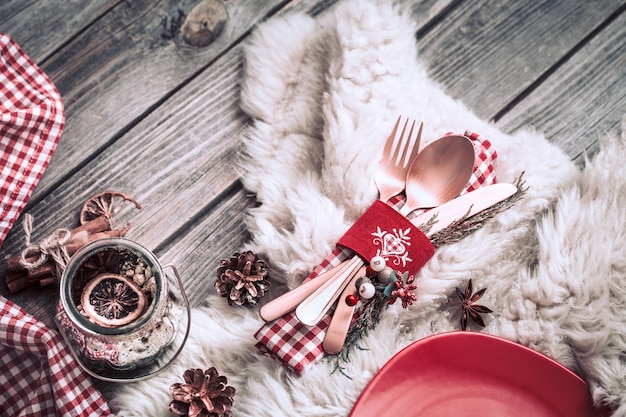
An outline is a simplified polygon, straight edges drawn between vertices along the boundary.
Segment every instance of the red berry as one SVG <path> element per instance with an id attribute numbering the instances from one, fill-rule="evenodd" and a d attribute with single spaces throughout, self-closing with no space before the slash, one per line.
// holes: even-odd
<path id="1" fill-rule="evenodd" d="M 346 296 L 345 301 L 348 306 L 354 306 L 356 305 L 358 301 L 358 297 L 357 296 L 353 294 L 350 294 Z"/>

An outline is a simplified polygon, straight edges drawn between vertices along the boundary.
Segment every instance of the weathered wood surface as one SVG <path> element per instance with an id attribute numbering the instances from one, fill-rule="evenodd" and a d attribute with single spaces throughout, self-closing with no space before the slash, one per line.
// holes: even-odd
<path id="1" fill-rule="evenodd" d="M 526 126 L 532 126 L 543 132 L 550 141 L 558 145 L 573 158 L 579 158 L 586 148 L 592 147 L 602 133 L 618 129 L 619 119 L 626 109 L 625 18 L 624 1 L 590 2 L 573 2 L 544 0 L 530 4 L 526 2 L 485 2 L 481 8 L 470 2 L 464 3 L 447 15 L 437 28 L 420 40 L 422 57 L 427 61 L 433 77 L 442 83 L 450 94 L 462 100 L 477 114 L 486 120 L 494 120 L 506 131 L 513 131 Z"/>
<path id="2" fill-rule="evenodd" d="M 619 12 L 612 16 L 602 29 L 584 41 L 567 61 L 554 70 L 546 80 L 536 86 L 506 114 L 497 122 L 502 128 L 510 131 L 525 125 L 536 126 L 554 143 L 560 147 L 582 166 L 586 157 L 591 157 L 598 149 L 599 140 L 609 132 L 616 133 L 620 131 L 621 118 L 626 112 L 626 16 L 623 5 Z"/>
<path id="3" fill-rule="evenodd" d="M 148 0 L 87 2 L 6 0 L 0 8 L 0 30 L 13 36 L 50 76 L 62 94 L 66 107 L 67 127 L 54 157 L 26 210 L 35 217 L 34 241 L 61 227 L 75 227 L 82 202 L 91 195 L 106 189 L 120 190 L 136 198 L 144 206 L 141 211 L 128 210 L 124 217 L 133 223 L 128 237 L 150 247 L 163 261 L 177 264 L 193 305 L 199 305 L 211 291 L 217 262 L 237 250 L 248 237 L 242 221 L 246 209 L 256 204 L 241 187 L 234 167 L 239 148 L 238 133 L 248 120 L 238 107 L 239 85 L 242 74 L 242 48 L 251 30 L 260 22 L 295 9 L 314 14 L 323 13 L 334 1 L 225 0 L 229 18 L 223 31 L 214 43 L 204 48 L 189 48 L 177 35 L 181 22 L 198 0 Z M 404 0 L 417 24 L 416 42 L 433 78 L 485 119 L 491 119 L 508 132 L 531 124 L 575 159 L 596 147 L 600 133 L 619 130 L 619 121 L 626 108 L 626 0 L 586 1 L 504 1 Z M 50 324 L 57 298 L 56 288 L 33 288 L 11 295 L 1 279 L 0 293 Z M 2 257 L 19 253 L 23 244 L 21 228 L 17 223 L 0 250 Z M 0 262 L 0 279 L 5 276 L 6 266 Z"/>
<path id="4" fill-rule="evenodd" d="M 102 0 L 86 2 L 81 0 L 49 0 L 45 1 L 29 0 L 21 1 L 3 1 L 0 5 L 0 31 L 11 35 L 16 42 L 27 52 L 30 58 L 41 65 L 47 58 L 51 56 L 63 45 L 68 42 L 79 33 L 88 27 L 118 4 L 122 0 Z"/>
<path id="5" fill-rule="evenodd" d="M 235 44 L 256 23 L 278 5 L 278 1 L 228 3 L 231 16 L 219 38 L 206 48 L 192 48 L 179 39 L 178 32 L 184 16 L 197 2 L 190 0 L 134 0 L 120 3 L 61 48 L 42 65 L 61 93 L 66 107 L 67 121 L 63 137 L 57 149 L 58 157 L 72 164 L 54 164 L 42 179 L 34 196 L 36 200 L 49 193 L 77 169 L 93 158 L 163 103 L 196 74 L 204 70 L 213 72 L 212 62 Z M 235 13 L 238 8 L 246 13 Z"/>

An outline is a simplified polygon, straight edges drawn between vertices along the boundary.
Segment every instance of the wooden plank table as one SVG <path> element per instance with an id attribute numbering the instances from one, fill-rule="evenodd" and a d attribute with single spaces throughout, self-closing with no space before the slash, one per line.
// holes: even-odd
<path id="1" fill-rule="evenodd" d="M 212 289 L 218 261 L 240 248 L 248 238 L 242 219 L 245 212 L 257 202 L 243 189 L 234 166 L 239 149 L 238 134 L 248 121 L 238 105 L 243 46 L 257 23 L 296 10 L 316 15 L 331 7 L 334 1 L 312 0 L 224 0 L 229 15 L 222 32 L 209 46 L 191 47 L 180 36 L 181 23 L 199 0 L 103 0 L 98 2 L 5 0 L 0 7 L 0 31 L 11 35 L 54 81 L 66 105 L 66 128 L 55 155 L 25 211 L 35 216 L 33 242 L 61 227 L 75 228 L 81 204 L 90 196 L 107 189 L 118 190 L 137 198 L 144 209 L 122 213 L 121 219 L 133 223 L 127 237 L 148 246 L 162 261 L 177 264 L 192 305 L 199 306 Z M 417 24 L 416 43 L 431 75 L 452 96 L 466 103 L 475 113 L 509 132 L 531 124 L 582 166 L 586 155 L 597 151 L 599 137 L 608 131 L 618 132 L 626 104 L 626 0 L 595 2 L 555 1 L 510 1 L 403 0 Z M 58 298 L 57 287 L 31 288 L 12 295 L 4 283 L 6 263 L 0 263 L 0 293 L 50 325 Z M 21 252 L 24 234 L 18 222 L 0 249 L 2 259 Z"/>

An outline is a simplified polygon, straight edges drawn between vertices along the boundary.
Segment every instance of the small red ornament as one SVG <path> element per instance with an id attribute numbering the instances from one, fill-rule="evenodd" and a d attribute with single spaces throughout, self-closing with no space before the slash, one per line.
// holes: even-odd
<path id="1" fill-rule="evenodd" d="M 357 296 L 353 294 L 350 294 L 346 296 L 345 301 L 348 306 L 354 306 L 356 305 L 358 301 L 358 297 Z"/>
<path id="2" fill-rule="evenodd" d="M 366 273 L 364 274 L 368 277 L 372 277 L 376 275 L 378 273 L 372 269 L 371 266 L 368 265 L 366 268 Z"/>

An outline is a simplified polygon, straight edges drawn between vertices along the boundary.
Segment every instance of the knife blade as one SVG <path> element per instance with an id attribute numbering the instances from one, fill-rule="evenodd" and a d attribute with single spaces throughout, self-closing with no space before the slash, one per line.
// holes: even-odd
<path id="1" fill-rule="evenodd" d="M 515 185 L 507 183 L 500 183 L 482 187 L 461 196 L 459 196 L 410 220 L 414 225 L 419 226 L 427 222 L 436 215 L 436 221 L 427 233 L 428 237 L 432 235 L 465 216 L 472 216 L 500 202 L 513 195 L 518 190 Z"/>
<path id="2" fill-rule="evenodd" d="M 508 198 L 517 192 L 517 187 L 512 184 L 501 183 L 482 187 L 465 194 L 415 217 L 410 221 L 418 227 L 435 217 L 435 221 L 426 235 L 431 236 L 454 222 L 466 216 L 472 216 Z M 346 295 L 353 293 L 358 293 L 358 289 L 353 288 L 357 278 L 357 274 L 351 278 L 350 282 L 342 294 L 325 335 L 322 346 L 325 352 L 331 354 L 336 354 L 342 351 L 356 305 L 350 306 L 344 300 Z"/>

